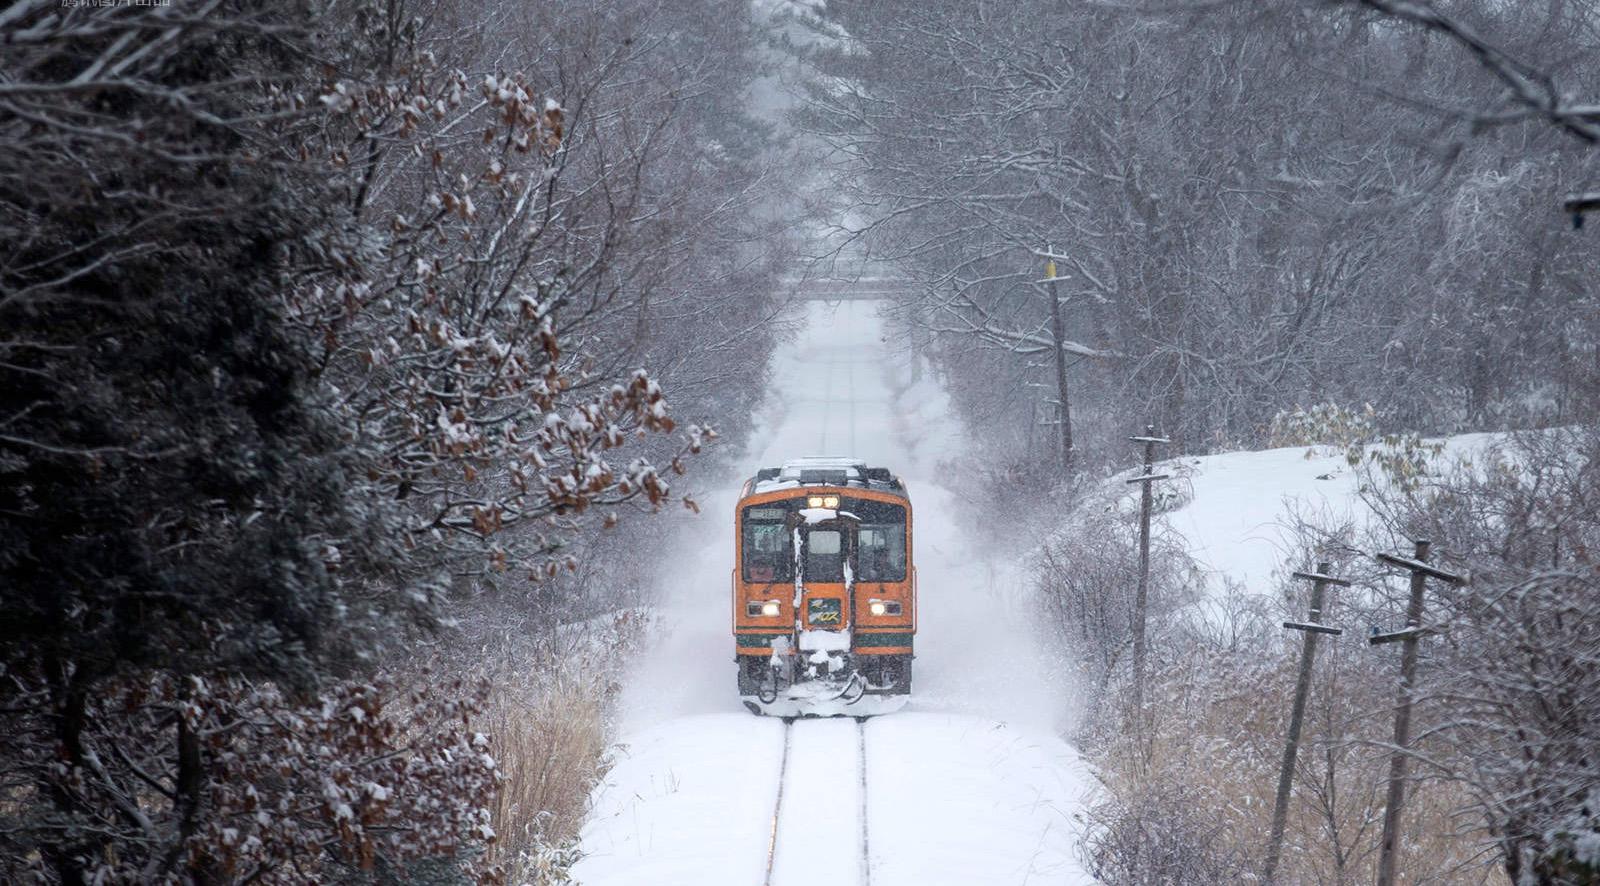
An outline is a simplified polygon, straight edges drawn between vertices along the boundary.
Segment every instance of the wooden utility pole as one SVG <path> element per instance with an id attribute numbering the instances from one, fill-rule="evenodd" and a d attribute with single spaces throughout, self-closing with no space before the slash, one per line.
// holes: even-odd
<path id="1" fill-rule="evenodd" d="M 1064 347 L 1065 337 L 1060 298 L 1054 291 L 1049 291 L 1050 298 L 1055 371 L 1057 389 L 1059 432 L 1063 470 L 1069 475 L 1073 468 L 1074 449 L 1066 357 Z"/>
<path id="2" fill-rule="evenodd" d="M 1331 576 L 1331 563 L 1321 562 L 1313 573 L 1293 572 L 1294 577 L 1313 582 L 1307 622 L 1283 622 L 1285 628 L 1302 631 L 1304 636 L 1295 693 L 1287 731 L 1276 794 L 1267 854 L 1263 874 L 1263 883 L 1272 884 L 1280 858 L 1294 768 L 1300 740 L 1318 639 L 1321 634 L 1339 635 L 1343 630 L 1322 624 L 1326 589 L 1328 585 L 1348 586 L 1351 582 Z"/>
<path id="3" fill-rule="evenodd" d="M 1140 475 L 1125 481 L 1130 484 L 1142 483 L 1140 519 L 1138 576 L 1132 621 L 1134 686 L 1133 691 L 1133 705 L 1140 729 L 1143 729 L 1144 691 L 1147 652 L 1146 641 L 1146 629 L 1148 598 L 1150 527 L 1153 501 L 1151 484 L 1158 480 L 1167 479 L 1170 475 L 1153 473 L 1156 445 L 1170 443 L 1167 439 L 1154 436 L 1154 425 L 1147 425 L 1145 435 L 1130 437 L 1131 442 L 1142 444 L 1144 448 L 1143 470 Z"/>
<path id="4" fill-rule="evenodd" d="M 1426 579 L 1432 577 L 1458 585 L 1466 583 L 1466 579 L 1426 564 L 1431 545 L 1428 540 L 1416 540 L 1412 559 L 1381 553 L 1375 555 L 1381 562 L 1410 572 L 1410 590 L 1405 629 L 1389 633 L 1375 633 L 1368 638 L 1371 645 L 1402 642 L 1401 671 L 1397 691 L 1392 753 L 1381 839 L 1377 886 L 1394 886 L 1397 874 L 1399 826 L 1404 800 L 1404 786 L 1409 758 L 1408 750 L 1420 638 L 1435 631 L 1422 625 Z"/>
<path id="5" fill-rule="evenodd" d="M 1069 475 L 1073 469 L 1075 452 L 1073 438 L 1065 345 L 1066 341 L 1060 299 L 1053 287 L 1046 285 L 1043 290 L 1049 295 L 1051 314 L 1051 328 L 1057 396 L 1058 434 L 1063 472 Z M 1047 256 L 1045 278 L 1037 282 L 1041 284 L 1052 284 L 1065 281 L 1068 277 L 1058 276 L 1053 247 L 1042 254 Z"/>

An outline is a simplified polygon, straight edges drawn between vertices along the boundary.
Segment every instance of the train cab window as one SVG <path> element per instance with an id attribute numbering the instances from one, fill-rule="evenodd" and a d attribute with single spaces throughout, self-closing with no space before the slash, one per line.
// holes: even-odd
<path id="1" fill-rule="evenodd" d="M 804 578 L 809 582 L 843 582 L 843 554 L 842 533 L 837 530 L 826 530 L 818 529 L 807 532 L 805 567 Z"/>
<path id="2" fill-rule="evenodd" d="M 865 525 L 860 526 L 858 547 L 859 581 L 903 581 L 905 577 L 906 534 L 904 523 Z"/>
<path id="3" fill-rule="evenodd" d="M 793 580 L 793 555 L 790 531 L 785 522 L 786 509 L 753 507 L 745 510 L 743 532 L 743 572 L 745 581 L 760 582 L 786 582 Z"/>

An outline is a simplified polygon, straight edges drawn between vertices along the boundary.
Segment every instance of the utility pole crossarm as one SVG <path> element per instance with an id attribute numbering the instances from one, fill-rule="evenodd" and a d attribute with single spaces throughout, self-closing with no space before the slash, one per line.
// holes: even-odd
<path id="1" fill-rule="evenodd" d="M 1442 633 L 1438 628 L 1427 626 L 1417 626 L 1391 632 L 1370 634 L 1368 638 L 1369 645 L 1381 645 L 1394 642 L 1400 642 L 1417 639 L 1427 636 Z"/>
<path id="2" fill-rule="evenodd" d="M 1125 481 L 1126 484 L 1147 483 L 1170 478 L 1170 474 L 1146 474 L 1130 478 Z"/>
<path id="3" fill-rule="evenodd" d="M 1377 559 L 1389 565 L 1415 573 L 1421 573 L 1427 576 L 1458 585 L 1464 585 L 1468 583 L 1468 577 L 1448 572 L 1416 559 L 1402 557 L 1381 552 L 1374 555 Z"/>
<path id="4" fill-rule="evenodd" d="M 1286 621 L 1282 623 L 1284 628 L 1288 629 L 1320 634 L 1339 635 L 1343 634 L 1343 629 L 1310 622 L 1298 622 Z"/>
<path id="5" fill-rule="evenodd" d="M 1313 581 L 1319 581 L 1330 584 L 1346 587 L 1351 586 L 1351 581 L 1339 578 L 1319 572 L 1313 572 L 1293 571 L 1292 576 L 1296 578 Z"/>

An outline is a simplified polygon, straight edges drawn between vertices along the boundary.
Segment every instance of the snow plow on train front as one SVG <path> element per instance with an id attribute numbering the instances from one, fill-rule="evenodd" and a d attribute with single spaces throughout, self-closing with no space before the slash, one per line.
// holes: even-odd
<path id="1" fill-rule="evenodd" d="M 736 512 L 736 559 L 732 583 L 738 690 L 746 707 L 755 713 L 782 716 L 865 716 L 899 709 L 909 697 L 916 626 L 916 574 L 912 554 L 912 512 L 905 485 L 891 471 L 848 458 L 806 458 L 761 470 L 743 486 Z"/>

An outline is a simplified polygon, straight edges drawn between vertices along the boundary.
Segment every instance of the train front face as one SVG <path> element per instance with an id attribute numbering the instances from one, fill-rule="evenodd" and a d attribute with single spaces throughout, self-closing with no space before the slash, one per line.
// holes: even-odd
<path id="1" fill-rule="evenodd" d="M 786 716 L 880 713 L 898 707 L 910 691 L 916 609 L 910 502 L 903 492 L 838 486 L 802 486 L 761 493 L 748 486 L 736 512 L 736 565 L 733 580 L 733 617 L 740 694 L 751 711 Z"/>

